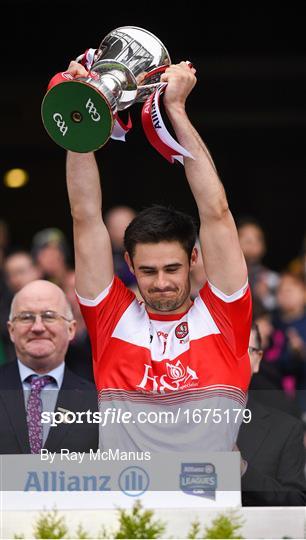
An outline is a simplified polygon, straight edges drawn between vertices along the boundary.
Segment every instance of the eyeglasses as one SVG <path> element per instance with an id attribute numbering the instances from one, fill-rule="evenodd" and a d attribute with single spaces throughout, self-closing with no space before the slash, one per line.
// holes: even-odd
<path id="1" fill-rule="evenodd" d="M 71 320 L 56 312 L 51 310 L 47 310 L 39 313 L 31 312 L 22 312 L 18 314 L 12 318 L 12 322 L 17 322 L 23 325 L 27 325 L 32 326 L 36 321 L 38 315 L 44 324 L 52 324 L 61 319 L 71 323 Z"/>
<path id="2" fill-rule="evenodd" d="M 250 346 L 248 348 L 249 353 L 251 354 L 257 352 L 255 353 L 259 354 L 263 352 L 262 349 Z"/>

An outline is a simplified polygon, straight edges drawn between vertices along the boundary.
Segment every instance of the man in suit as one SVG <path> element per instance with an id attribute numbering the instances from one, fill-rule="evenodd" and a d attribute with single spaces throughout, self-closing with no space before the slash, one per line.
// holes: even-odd
<path id="1" fill-rule="evenodd" d="M 74 338 L 76 322 L 73 318 L 72 311 L 62 290 L 55 284 L 42 280 L 36 280 L 23 287 L 13 298 L 8 324 L 10 337 L 15 347 L 17 360 L 0 368 L 0 454 L 38 454 L 42 447 L 57 453 L 63 448 L 77 452 L 87 452 L 98 448 L 98 424 L 87 423 L 85 418 L 83 423 L 68 423 L 65 419 L 66 412 L 89 411 L 94 412 L 98 410 L 96 389 L 92 383 L 81 378 L 67 369 L 65 365 L 65 356 L 69 343 Z M 41 422 L 42 412 L 62 412 L 64 421 L 56 426 Z"/>
<path id="2" fill-rule="evenodd" d="M 294 417 L 279 410 L 265 406 L 255 400 L 254 396 L 249 393 L 247 407 L 252 413 L 251 423 L 243 423 L 239 432 L 237 443 L 242 459 L 241 465 L 242 473 L 241 485 L 242 489 L 242 506 L 304 506 L 306 501 L 305 495 L 306 491 L 304 468 L 305 464 L 305 449 L 303 443 L 303 423 Z M 258 372 L 263 353 L 261 345 L 261 340 L 257 325 L 253 325 L 250 337 L 249 351 L 252 373 Z"/>

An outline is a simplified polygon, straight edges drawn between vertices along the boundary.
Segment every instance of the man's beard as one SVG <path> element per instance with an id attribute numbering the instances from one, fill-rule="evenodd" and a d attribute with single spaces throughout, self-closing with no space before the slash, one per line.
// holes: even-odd
<path id="1" fill-rule="evenodd" d="M 140 293 L 145 303 L 148 307 L 157 311 L 164 312 L 171 312 L 176 310 L 180 308 L 190 296 L 190 283 L 187 284 L 179 295 L 172 298 L 158 298 L 154 299 L 151 295 L 148 299 L 148 296 L 143 294 L 139 287 Z M 169 288 L 165 290 L 170 290 Z"/>

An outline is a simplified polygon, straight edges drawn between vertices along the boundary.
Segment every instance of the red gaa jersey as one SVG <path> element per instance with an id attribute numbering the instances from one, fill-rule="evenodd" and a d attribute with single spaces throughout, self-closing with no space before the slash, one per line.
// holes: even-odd
<path id="1" fill-rule="evenodd" d="M 232 450 L 242 421 L 247 389 L 250 379 L 250 363 L 248 353 L 248 346 L 251 324 L 251 293 L 247 285 L 229 297 L 207 282 L 187 312 L 178 314 L 150 314 L 134 295 L 116 276 L 111 285 L 93 301 L 78 297 L 91 340 L 95 379 L 99 395 L 99 403 L 101 415 L 100 446 L 104 449 L 151 451 L 226 451 Z"/>

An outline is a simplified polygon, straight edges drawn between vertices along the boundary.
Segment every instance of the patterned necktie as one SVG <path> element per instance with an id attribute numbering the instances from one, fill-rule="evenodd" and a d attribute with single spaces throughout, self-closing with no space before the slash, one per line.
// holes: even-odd
<path id="1" fill-rule="evenodd" d="M 42 448 L 43 432 L 43 427 L 41 423 L 42 401 L 40 396 L 42 388 L 48 384 L 56 380 L 52 377 L 47 375 L 45 376 L 39 377 L 35 375 L 31 375 L 26 379 L 31 385 L 31 391 L 27 405 L 27 417 L 29 440 L 32 455 L 33 454 L 38 454 Z"/>

